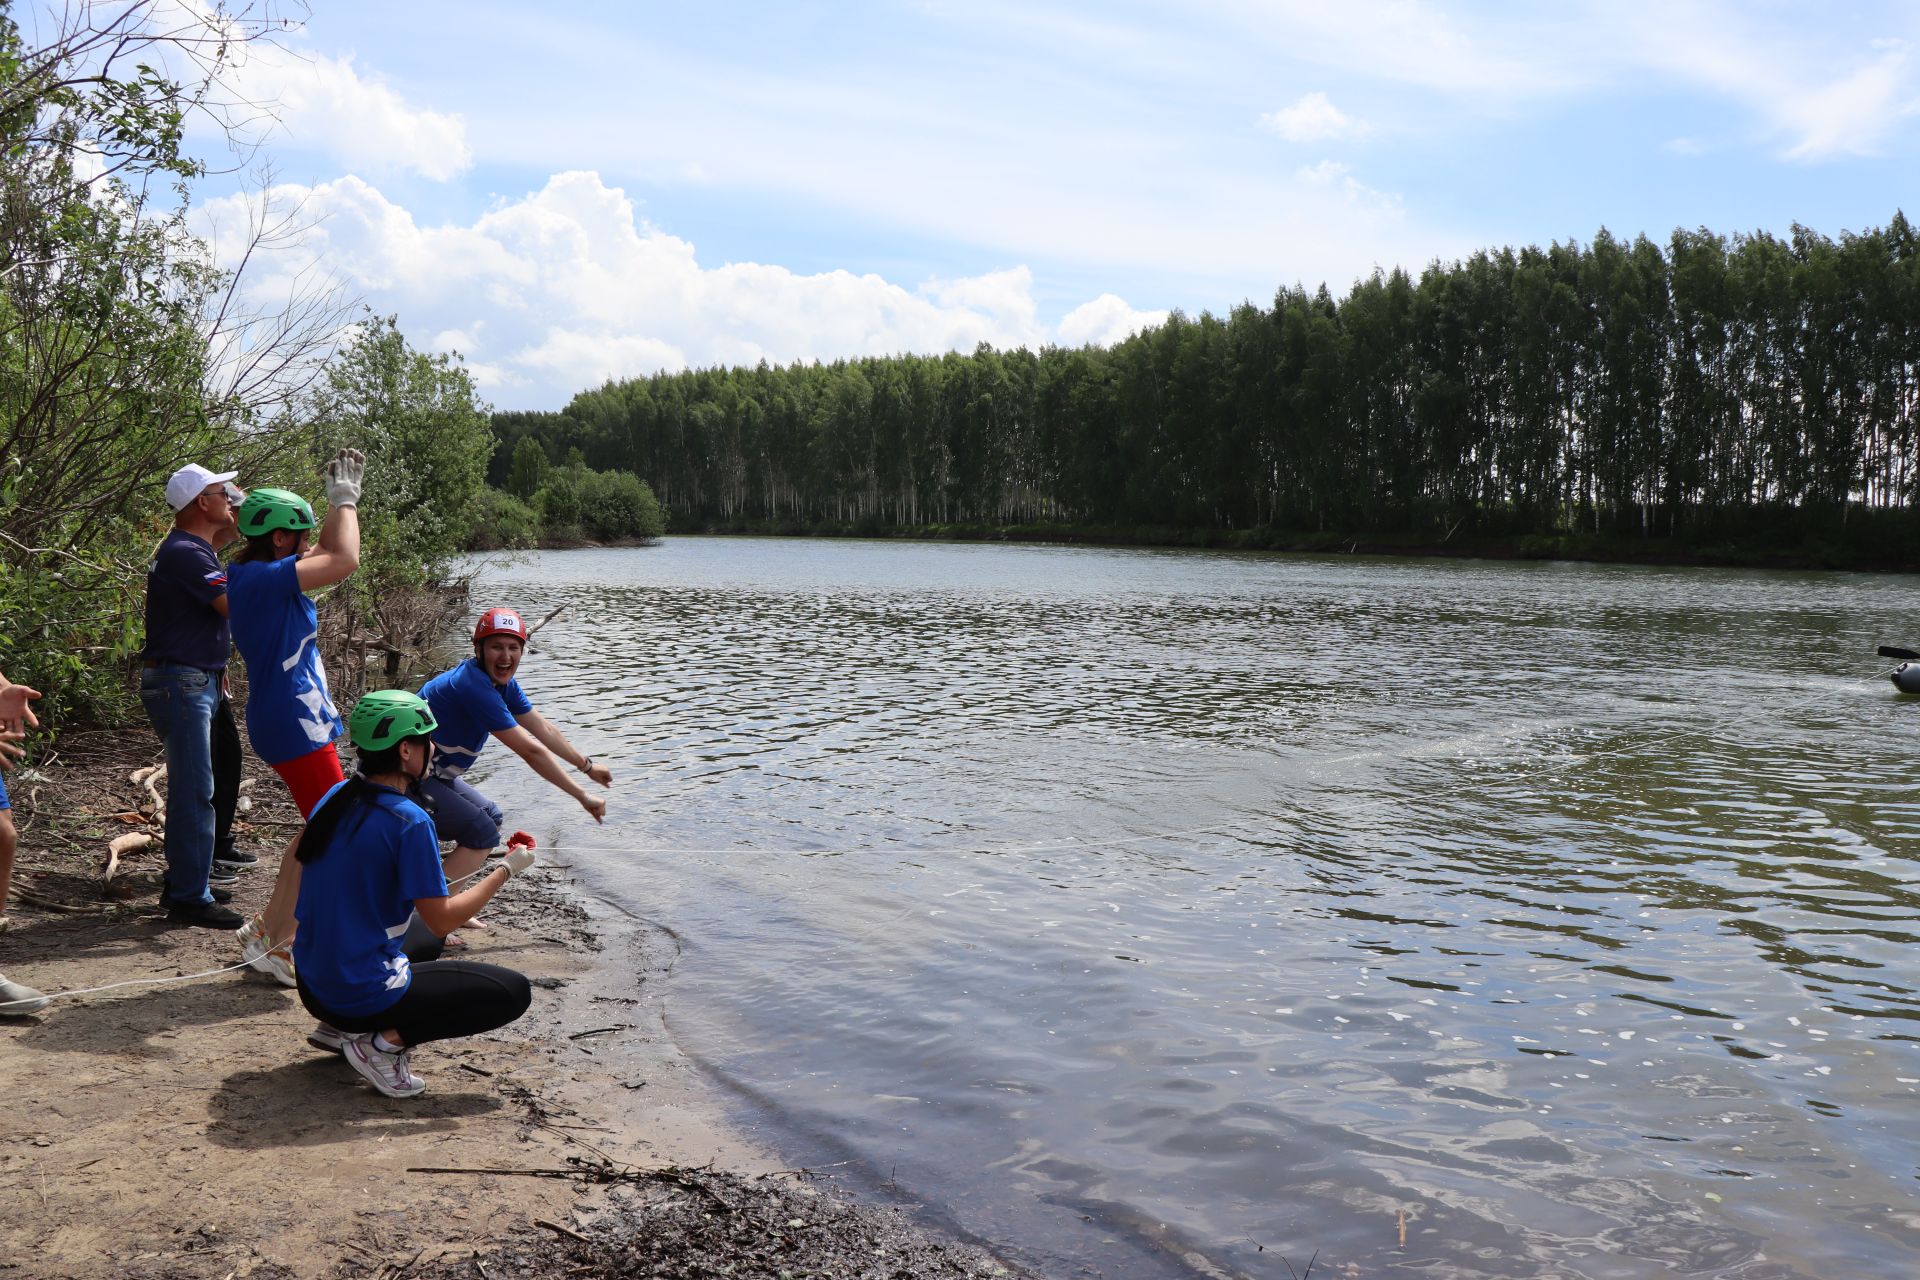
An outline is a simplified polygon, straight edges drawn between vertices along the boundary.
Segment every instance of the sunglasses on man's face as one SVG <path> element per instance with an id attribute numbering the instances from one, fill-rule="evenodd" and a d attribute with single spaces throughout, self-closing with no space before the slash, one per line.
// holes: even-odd
<path id="1" fill-rule="evenodd" d="M 230 483 L 226 483 L 216 488 L 210 488 L 199 495 L 201 499 L 213 497 L 224 498 L 230 508 L 238 508 L 245 500 L 246 496 L 244 492 L 236 486 Z"/>

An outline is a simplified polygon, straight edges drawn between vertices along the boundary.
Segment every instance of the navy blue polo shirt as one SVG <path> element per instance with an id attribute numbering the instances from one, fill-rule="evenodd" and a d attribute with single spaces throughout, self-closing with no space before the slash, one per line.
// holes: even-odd
<path id="1" fill-rule="evenodd" d="M 208 541 L 176 528 L 169 533 L 148 568 L 145 607 L 146 644 L 140 656 L 145 660 L 177 663 L 210 671 L 225 670 L 231 646 L 227 618 L 212 607 L 213 601 L 226 594 L 226 572 Z"/>

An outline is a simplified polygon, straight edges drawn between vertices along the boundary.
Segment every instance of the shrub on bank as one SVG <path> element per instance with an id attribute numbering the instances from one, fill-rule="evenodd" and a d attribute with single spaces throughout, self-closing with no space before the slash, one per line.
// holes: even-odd
<path id="1" fill-rule="evenodd" d="M 597 471 L 575 464 L 550 470 L 530 502 L 524 502 L 510 494 L 488 488 L 484 493 L 465 549 L 480 551 L 633 539 L 652 541 L 665 535 L 666 516 L 649 486 L 629 472 Z"/>
<path id="2" fill-rule="evenodd" d="M 522 550 L 532 548 L 538 543 L 541 532 L 541 518 L 532 506 L 511 494 L 486 487 L 475 500 L 475 517 L 464 549 L 471 551 Z"/>
<path id="3" fill-rule="evenodd" d="M 597 538 L 638 538 L 650 540 L 663 536 L 665 523 L 658 502 L 650 488 L 631 472 L 617 471 L 596 472 L 586 471 L 584 487 L 584 522 Z"/>

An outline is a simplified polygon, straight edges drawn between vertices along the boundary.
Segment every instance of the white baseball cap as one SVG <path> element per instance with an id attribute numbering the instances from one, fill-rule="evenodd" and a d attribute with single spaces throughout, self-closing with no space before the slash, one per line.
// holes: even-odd
<path id="1" fill-rule="evenodd" d="M 197 464 L 190 463 L 173 473 L 167 482 L 165 490 L 167 501 L 176 512 L 181 511 L 209 486 L 230 481 L 238 475 L 237 471 L 214 473 Z"/>

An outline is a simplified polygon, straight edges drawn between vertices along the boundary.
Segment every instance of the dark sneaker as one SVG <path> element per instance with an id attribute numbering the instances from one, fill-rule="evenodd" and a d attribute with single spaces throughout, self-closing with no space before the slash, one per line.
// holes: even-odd
<path id="1" fill-rule="evenodd" d="M 210 867 L 208 879 L 210 884 L 217 884 L 230 885 L 237 882 L 237 874 L 230 868 L 223 868 L 219 862 L 215 861 Z"/>
<path id="2" fill-rule="evenodd" d="M 214 902 L 222 904 L 230 902 L 234 896 L 231 890 L 220 885 L 209 882 L 209 893 Z M 158 905 L 165 909 L 171 906 L 171 901 L 163 888 Z"/>
<path id="3" fill-rule="evenodd" d="M 214 855 L 212 864 L 215 871 L 226 870 L 235 872 L 253 869 L 258 865 L 258 857 L 252 853 L 230 848 L 225 850 L 217 850 Z"/>
<path id="4" fill-rule="evenodd" d="M 232 930 L 238 928 L 246 918 L 232 908 L 216 903 L 195 903 L 183 904 L 169 901 L 165 904 L 166 916 L 169 923 L 193 927 L 218 928 Z"/>

